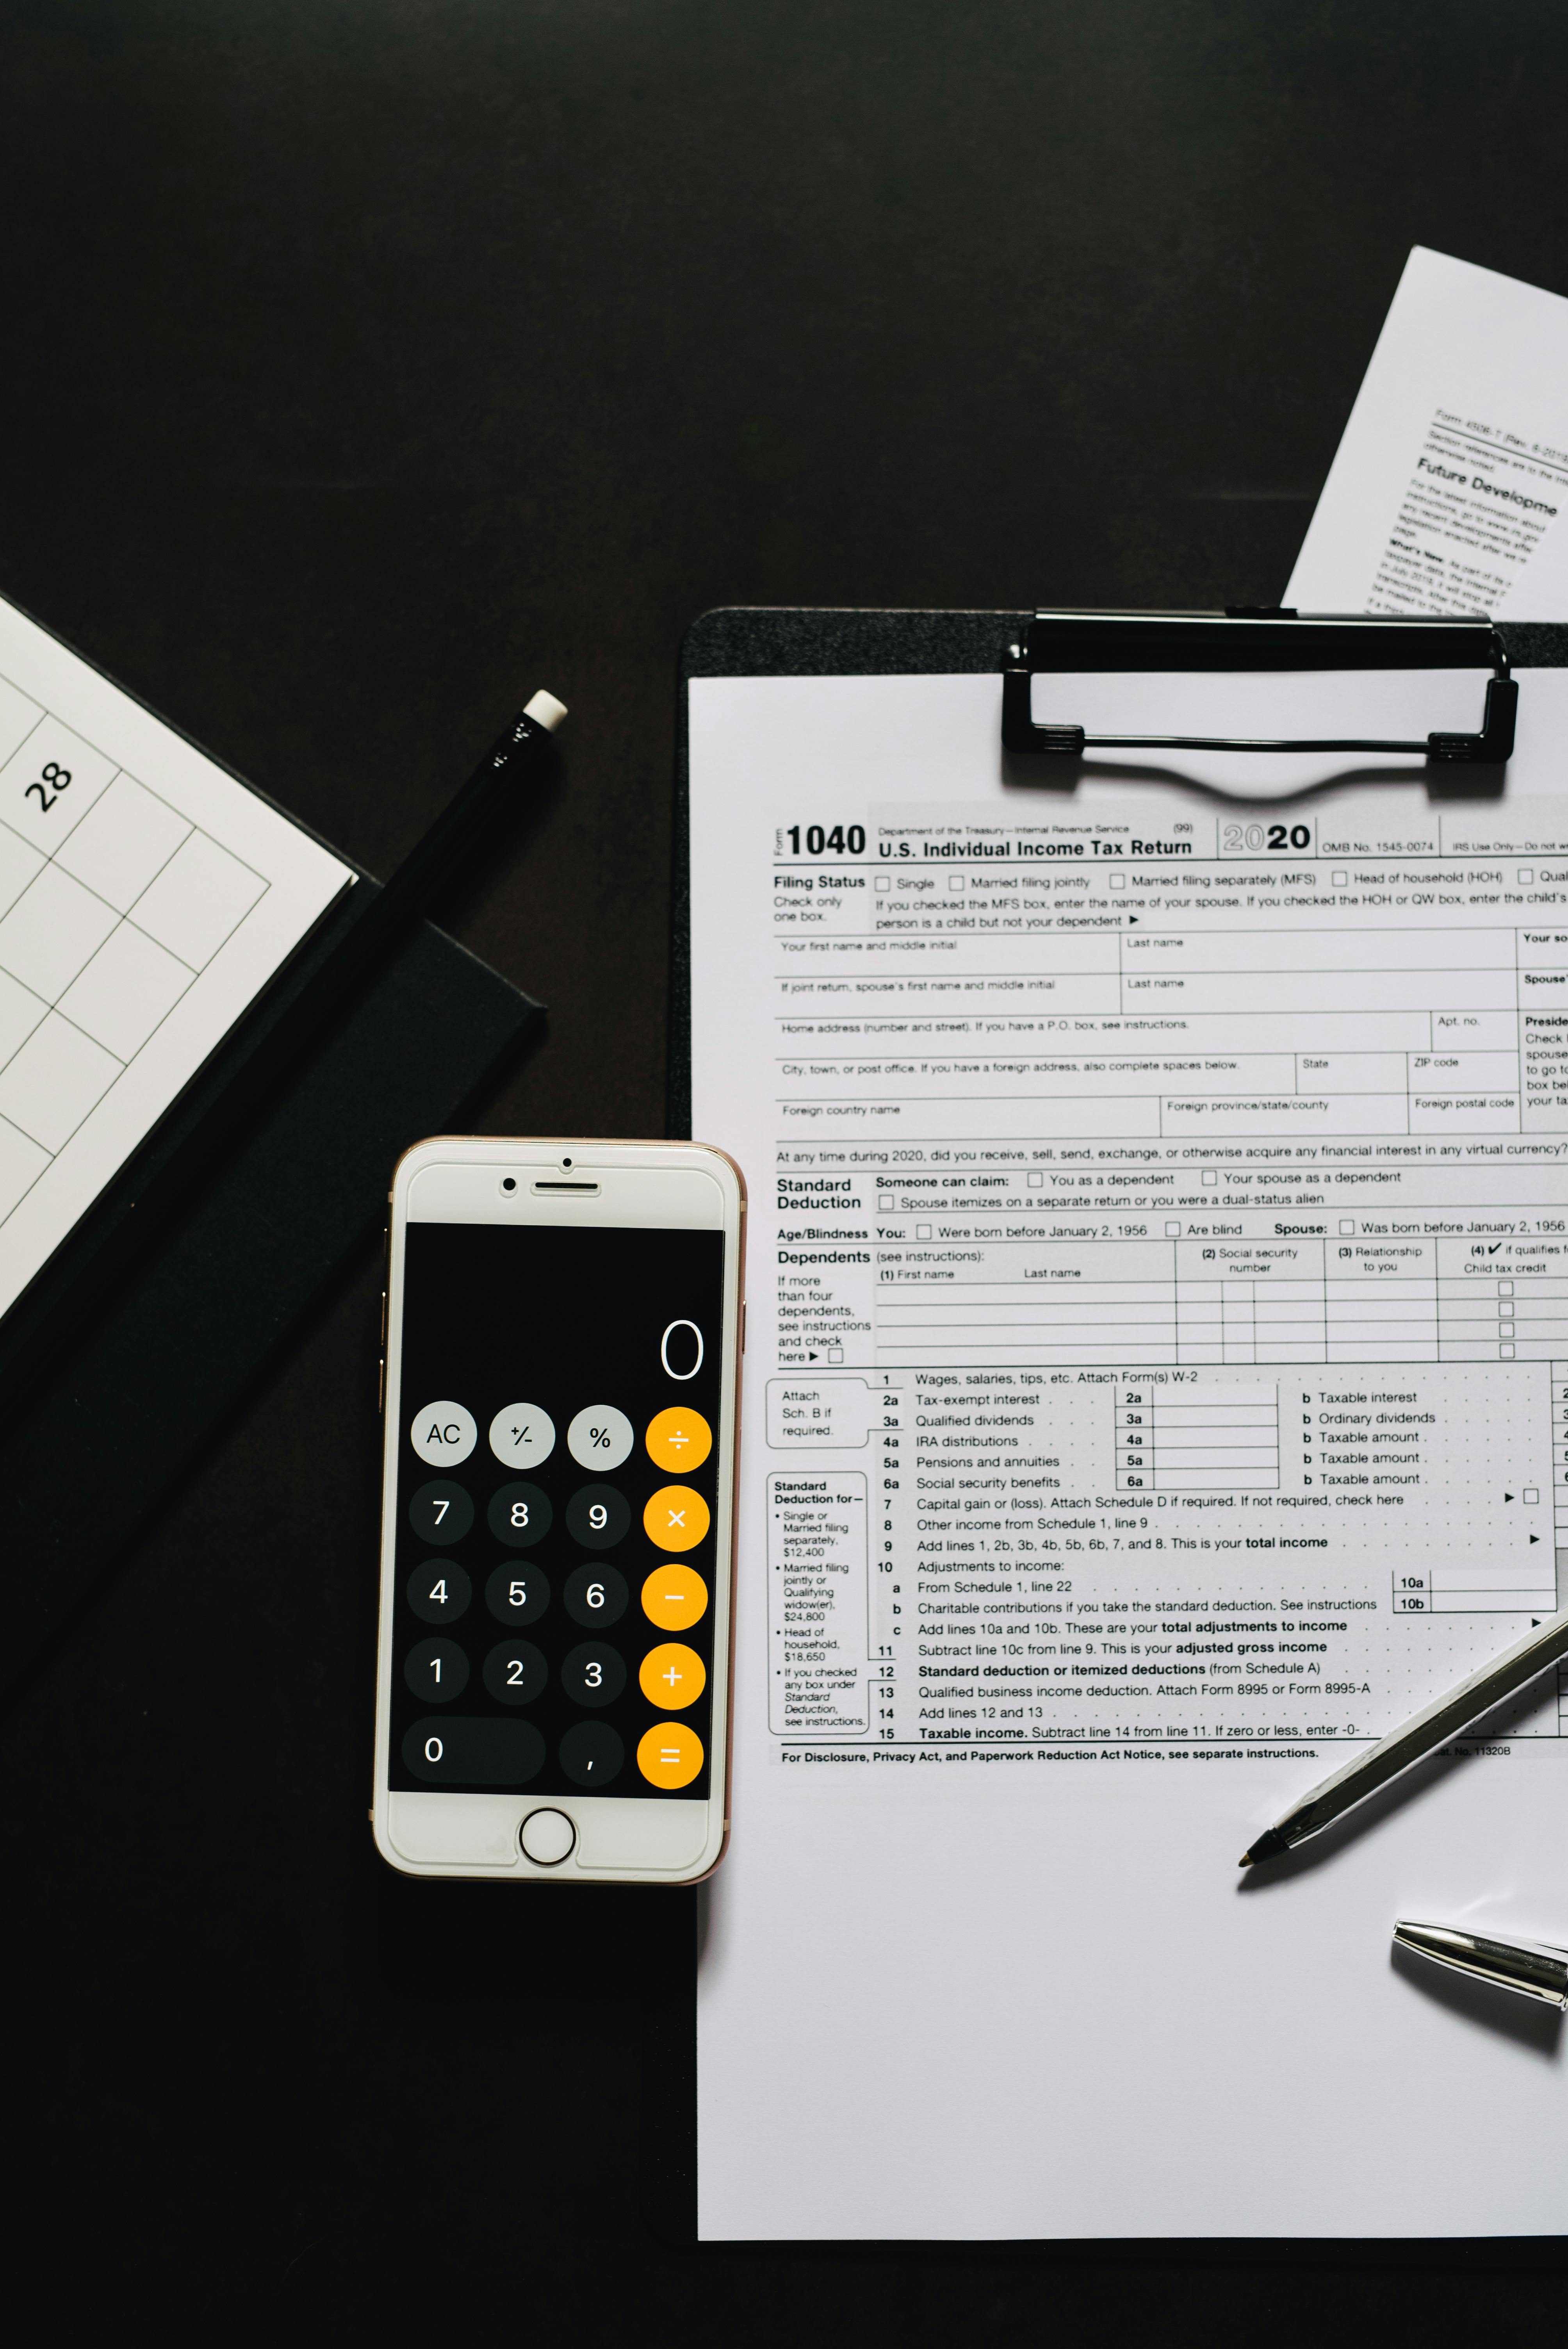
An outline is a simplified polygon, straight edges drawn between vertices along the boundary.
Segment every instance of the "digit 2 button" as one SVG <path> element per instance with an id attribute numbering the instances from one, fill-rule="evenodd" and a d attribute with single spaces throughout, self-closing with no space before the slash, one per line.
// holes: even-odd
<path id="1" fill-rule="evenodd" d="M 531 1483 L 521 1481 L 504 1484 L 489 1503 L 488 1520 L 490 1531 L 496 1539 L 515 1548 L 530 1547 L 546 1536 L 552 1521 L 552 1505 L 541 1488 Z"/>
<path id="2" fill-rule="evenodd" d="M 459 1541 L 471 1530 L 474 1514 L 472 1500 L 462 1486 L 446 1480 L 432 1480 L 419 1486 L 410 1498 L 407 1513 L 409 1525 L 422 1541 L 442 1546 Z"/>
<path id="3" fill-rule="evenodd" d="M 515 1705 L 530 1704 L 541 1694 L 548 1681 L 548 1666 L 541 1650 L 527 1640 L 509 1640 L 497 1645 L 487 1656 L 483 1670 L 484 1684 L 492 1697 L 504 1703 Z"/>

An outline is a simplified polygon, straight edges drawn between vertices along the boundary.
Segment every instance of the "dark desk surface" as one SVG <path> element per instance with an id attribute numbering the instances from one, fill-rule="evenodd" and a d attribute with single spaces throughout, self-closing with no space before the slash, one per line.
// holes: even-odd
<path id="1" fill-rule="evenodd" d="M 1568 16 L 1543 0 L 1368 9 L 1358 0 L 18 0 L 0 13 L 0 584 L 377 872 L 391 868 L 522 691 L 544 681 L 573 706 L 562 789 L 444 916 L 460 937 L 553 1006 L 548 1039 L 489 1111 L 495 1131 L 660 1130 L 675 652 L 685 623 L 719 602 L 1188 605 L 1277 597 L 1407 252 L 1418 241 L 1568 292 L 1562 170 Z M 397 1881 L 368 1839 L 377 1274 L 367 1262 L 5 1721 L 6 2054 L 13 2277 L 33 2267 L 64 2339 L 91 2295 L 117 2294 L 119 2338 L 178 2333 L 182 2309 L 211 2336 L 448 2337 L 454 2322 L 499 2317 L 541 2339 L 747 2341 L 1302 2337 L 1365 2311 L 1394 2342 L 1439 2319 L 1510 2335 L 1555 2321 L 1554 2249 L 1311 2250 L 1172 2249 L 672 2253 L 639 2217 L 639 2051 L 638 1990 L 687 1912 L 654 1896 L 523 1897 Z M 1459 2137 L 1455 2158 L 1481 2158 L 1494 2114 Z"/>

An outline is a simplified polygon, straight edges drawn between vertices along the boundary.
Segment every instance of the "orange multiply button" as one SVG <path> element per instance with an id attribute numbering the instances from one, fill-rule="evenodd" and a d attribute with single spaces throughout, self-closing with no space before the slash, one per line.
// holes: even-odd
<path id="1" fill-rule="evenodd" d="M 646 1731 L 639 1742 L 636 1755 L 639 1771 L 651 1785 L 665 1790 L 675 1790 L 690 1784 L 703 1767 L 704 1750 L 701 1739 L 684 1723 L 662 1721 Z"/>
<path id="2" fill-rule="evenodd" d="M 700 1413 L 680 1405 L 659 1412 L 645 1429 L 645 1444 L 650 1458 L 661 1468 L 680 1473 L 696 1469 L 708 1457 L 712 1442 L 710 1426 Z"/>
<path id="3" fill-rule="evenodd" d="M 710 1519 L 707 1503 L 694 1488 L 677 1484 L 662 1487 L 652 1495 L 644 1511 L 644 1528 L 650 1541 L 661 1550 L 676 1554 L 695 1547 L 707 1534 Z"/>
<path id="4" fill-rule="evenodd" d="M 706 1610 L 708 1599 L 707 1583 L 694 1568 L 672 1561 L 656 1568 L 645 1578 L 640 1598 L 645 1616 L 662 1630 L 681 1630 L 697 1623 Z"/>

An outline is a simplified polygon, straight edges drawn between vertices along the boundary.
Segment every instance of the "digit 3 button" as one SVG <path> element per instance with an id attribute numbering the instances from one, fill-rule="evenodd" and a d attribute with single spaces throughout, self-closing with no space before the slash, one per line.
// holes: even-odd
<path id="1" fill-rule="evenodd" d="M 462 1693 L 469 1676 L 469 1661 L 463 1650 L 449 1640 L 435 1637 L 418 1643 L 407 1655 L 403 1670 L 406 1683 L 423 1702 L 448 1703 Z"/>
<path id="2" fill-rule="evenodd" d="M 682 1710 L 696 1701 L 706 1686 L 706 1668 L 696 1652 L 685 1644 L 671 1642 L 654 1648 L 643 1660 L 639 1669 L 639 1684 L 648 1702 L 667 1710 Z"/>
<path id="3" fill-rule="evenodd" d="M 612 1703 L 624 1691 L 627 1672 L 623 1658 L 614 1647 L 601 1641 L 586 1641 L 571 1650 L 562 1661 L 560 1683 L 567 1696 L 577 1704 L 595 1709 Z"/>
<path id="4" fill-rule="evenodd" d="M 661 1468 L 678 1473 L 689 1472 L 700 1466 L 710 1454 L 712 1438 L 707 1422 L 698 1412 L 678 1405 L 659 1412 L 645 1430 L 645 1444 L 649 1457 Z"/>
<path id="5" fill-rule="evenodd" d="M 649 1784 L 663 1791 L 676 1791 L 689 1785 L 700 1774 L 705 1759 L 702 1741 L 686 1723 L 662 1720 L 648 1729 L 638 1743 L 636 1756 L 639 1772 Z"/>
<path id="6" fill-rule="evenodd" d="M 529 1482 L 518 1481 L 503 1485 L 490 1501 L 487 1514 L 490 1529 L 496 1539 L 514 1548 L 530 1547 L 546 1536 L 552 1521 L 552 1505 L 540 1487 Z"/>
<path id="7" fill-rule="evenodd" d="M 444 1401 L 428 1404 L 415 1414 L 409 1427 L 409 1440 L 418 1456 L 428 1464 L 438 1466 L 460 1464 L 472 1453 L 477 1440 L 477 1425 L 471 1413 L 458 1402 Z"/>
<path id="8" fill-rule="evenodd" d="M 649 1540 L 661 1551 L 678 1554 L 695 1547 L 707 1536 L 711 1519 L 707 1503 L 694 1488 L 682 1485 L 668 1485 L 656 1491 L 646 1503 L 644 1513 L 644 1527 Z"/>
<path id="9" fill-rule="evenodd" d="M 641 1589 L 641 1602 L 645 1617 L 663 1630 L 682 1630 L 690 1628 L 702 1619 L 708 1602 L 707 1586 L 702 1576 L 690 1567 L 671 1560 L 655 1568 L 646 1578 Z"/>

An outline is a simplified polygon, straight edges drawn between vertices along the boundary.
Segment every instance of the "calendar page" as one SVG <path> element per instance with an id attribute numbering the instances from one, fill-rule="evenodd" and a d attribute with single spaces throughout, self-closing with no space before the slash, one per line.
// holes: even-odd
<path id="1" fill-rule="evenodd" d="M 0 1312 L 12 1304 L 329 905 L 354 881 L 353 871 L 45 631 L 0 598 Z"/>

